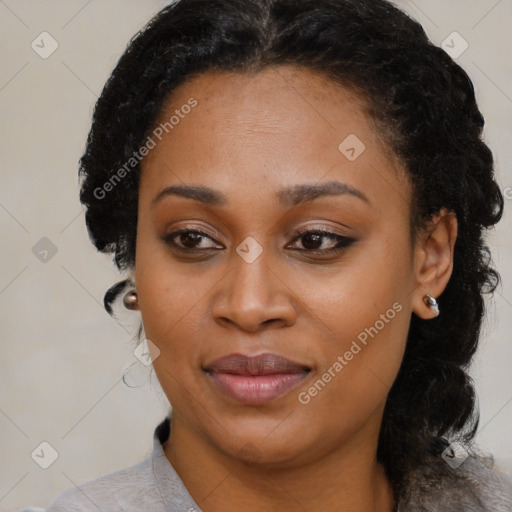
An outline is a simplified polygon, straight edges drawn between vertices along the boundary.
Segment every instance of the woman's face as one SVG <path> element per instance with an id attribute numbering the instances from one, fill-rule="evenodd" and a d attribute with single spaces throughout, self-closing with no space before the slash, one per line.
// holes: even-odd
<path id="1" fill-rule="evenodd" d="M 161 115 L 151 139 L 156 143 L 142 163 L 138 212 L 135 278 L 146 336 L 160 351 L 153 364 L 179 424 L 230 457 L 286 464 L 303 462 L 369 436 L 377 437 L 385 401 L 402 360 L 417 284 L 414 252 L 410 237 L 411 187 L 402 169 L 385 150 L 359 96 L 309 71 L 291 67 L 278 67 L 255 74 L 221 73 L 199 75 L 176 91 Z"/>

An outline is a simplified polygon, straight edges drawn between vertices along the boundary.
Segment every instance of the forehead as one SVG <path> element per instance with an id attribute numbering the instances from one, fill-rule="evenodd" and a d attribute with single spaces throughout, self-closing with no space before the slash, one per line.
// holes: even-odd
<path id="1" fill-rule="evenodd" d="M 268 132 L 275 130 L 281 135 L 292 134 L 296 135 L 302 132 L 321 132 L 324 137 L 328 135 L 338 137 L 340 125 L 345 126 L 349 124 L 360 131 L 370 131 L 366 125 L 369 120 L 366 100 L 352 88 L 342 86 L 323 75 L 304 67 L 288 66 L 272 66 L 257 72 L 241 72 L 213 71 L 194 76 L 170 95 L 161 111 L 158 122 L 165 122 L 173 112 L 181 107 L 193 96 L 199 104 L 195 116 L 206 120 L 214 117 L 221 127 L 237 129 L 241 127 Z M 289 128 L 285 134 L 281 129 L 284 124 Z"/>
<path id="2" fill-rule="evenodd" d="M 215 185 L 226 190 L 237 183 L 249 187 L 261 187 L 262 180 L 271 181 L 276 188 L 292 182 L 307 182 L 339 179 L 360 188 L 368 188 L 368 196 L 381 193 L 383 183 L 379 183 L 378 173 L 388 182 L 399 179 L 400 166 L 390 155 L 368 113 L 367 101 L 353 89 L 344 87 L 309 69 L 292 66 L 269 67 L 257 73 L 209 72 L 193 77 L 171 94 L 161 111 L 155 127 L 160 133 L 156 146 L 142 163 L 143 175 L 155 188 L 159 182 L 190 182 Z M 403 186 L 397 182 L 390 187 L 396 189 Z M 394 176 L 384 176 L 388 172 Z"/>

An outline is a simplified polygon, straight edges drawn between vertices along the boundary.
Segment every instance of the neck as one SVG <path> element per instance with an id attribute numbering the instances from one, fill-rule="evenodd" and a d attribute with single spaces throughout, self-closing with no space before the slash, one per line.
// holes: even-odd
<path id="1" fill-rule="evenodd" d="M 382 466 L 376 461 L 378 426 L 371 423 L 351 439 L 320 457 L 314 458 L 306 463 L 276 467 L 269 464 L 249 464 L 230 457 L 196 433 L 190 430 L 180 416 L 173 413 L 170 436 L 164 447 L 164 452 L 191 495 L 204 512 L 219 512 L 227 510 L 243 510 L 249 512 L 265 510 L 284 512 L 302 510 L 321 510 L 327 512 L 392 512 L 394 505 L 393 491 Z M 368 435 L 374 433 L 375 443 L 368 443 Z"/>

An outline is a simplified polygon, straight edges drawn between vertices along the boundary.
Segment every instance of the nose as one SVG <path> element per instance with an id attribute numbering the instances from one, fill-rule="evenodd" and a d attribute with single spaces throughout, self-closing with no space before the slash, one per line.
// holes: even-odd
<path id="1" fill-rule="evenodd" d="M 215 296 L 212 308 L 212 315 L 216 322 L 223 326 L 235 326 L 249 332 L 255 332 L 267 328 L 289 327 L 296 322 L 296 310 L 293 299 L 293 292 L 289 284 L 278 274 L 277 269 L 271 267 L 264 251 L 255 261 L 249 263 L 235 253 L 233 257 L 233 263 L 230 270 L 221 282 L 221 288 Z"/>

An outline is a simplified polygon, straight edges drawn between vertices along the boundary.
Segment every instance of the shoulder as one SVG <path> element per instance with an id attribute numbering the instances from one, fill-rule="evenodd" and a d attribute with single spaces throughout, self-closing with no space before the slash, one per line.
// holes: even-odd
<path id="1" fill-rule="evenodd" d="M 153 473 L 151 456 L 134 465 L 99 477 L 68 489 L 59 494 L 46 508 L 30 507 L 20 512 L 83 512 L 103 510 L 121 510 L 125 512 L 143 510 L 147 504 L 157 505 L 161 499 L 158 488 L 155 483 Z"/>
<path id="2" fill-rule="evenodd" d="M 443 510 L 449 510 L 453 512 L 512 512 L 512 479 L 504 473 L 494 467 L 493 458 L 487 456 L 472 454 L 458 467 L 452 468 L 440 456 L 429 460 L 408 475 L 406 487 L 401 503 L 400 512 L 437 512 Z"/>

